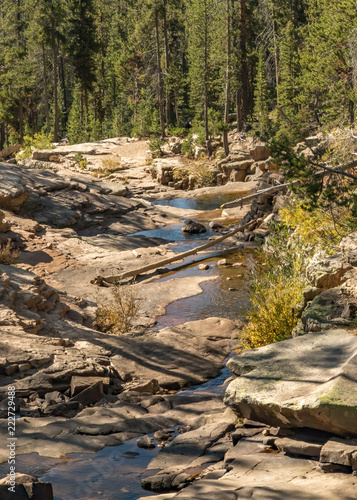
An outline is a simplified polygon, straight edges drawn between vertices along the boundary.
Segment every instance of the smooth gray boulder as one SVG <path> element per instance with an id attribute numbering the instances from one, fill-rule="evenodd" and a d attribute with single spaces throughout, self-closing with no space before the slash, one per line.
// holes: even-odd
<path id="1" fill-rule="evenodd" d="M 229 384 L 224 400 L 238 415 L 281 427 L 308 427 L 328 431 L 342 436 L 357 435 L 357 337 L 345 330 L 334 329 L 324 332 L 312 333 L 296 338 L 244 352 L 228 361 L 228 366 L 237 378 Z"/>

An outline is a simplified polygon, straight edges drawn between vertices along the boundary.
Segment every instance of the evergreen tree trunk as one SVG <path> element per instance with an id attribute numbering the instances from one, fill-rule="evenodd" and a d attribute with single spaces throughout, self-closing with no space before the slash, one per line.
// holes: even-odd
<path id="1" fill-rule="evenodd" d="M 243 128 L 243 124 L 242 107 L 242 94 L 241 89 L 238 89 L 236 92 L 236 105 L 237 125 L 237 130 L 238 132 L 242 132 Z"/>
<path id="2" fill-rule="evenodd" d="M 47 134 L 50 134 L 50 120 L 49 105 L 48 84 L 47 70 L 46 63 L 46 58 L 44 45 L 42 46 L 43 60 L 43 65 L 44 87 L 45 106 L 46 128 Z"/>
<path id="3" fill-rule="evenodd" d="M 240 41 L 241 71 L 241 114 L 242 112 L 241 127 L 237 130 L 241 131 L 246 124 L 248 116 L 249 108 L 249 79 L 247 59 L 247 40 L 246 17 L 246 0 L 240 0 Z"/>
<path id="4" fill-rule="evenodd" d="M 0 124 L 0 149 L 1 151 L 4 147 L 5 143 L 5 124 L 6 123 L 2 122 Z"/>
<path id="5" fill-rule="evenodd" d="M 279 105 L 279 94 L 278 90 L 279 82 L 279 71 L 278 52 L 276 36 L 275 22 L 273 18 L 273 37 L 274 53 L 275 73 L 276 94 L 277 98 L 277 105 Z"/>
<path id="6" fill-rule="evenodd" d="M 23 103 L 23 99 L 21 95 L 20 94 L 19 101 L 19 140 L 20 144 L 22 144 L 24 135 L 23 130 L 24 132 L 24 116 Z"/>
<path id="7" fill-rule="evenodd" d="M 208 20 L 207 5 L 205 1 L 204 18 L 204 113 L 205 135 L 205 139 L 207 154 L 209 158 L 211 155 L 211 147 L 209 135 L 208 114 L 208 83 L 207 79 L 208 75 Z"/>
<path id="8" fill-rule="evenodd" d="M 52 23 L 52 40 L 53 62 L 53 84 L 54 106 L 54 113 L 53 136 L 53 141 L 56 142 L 58 141 L 59 121 L 58 97 L 58 54 L 57 45 L 55 37 L 55 27 Z"/>
<path id="9" fill-rule="evenodd" d="M 65 123 L 67 123 L 69 111 L 68 109 L 67 88 L 65 75 L 64 64 L 64 60 L 62 54 L 60 57 L 61 78 L 61 83 L 63 91 L 63 101 L 64 109 Z"/>
<path id="10" fill-rule="evenodd" d="M 231 49 L 230 14 L 230 0 L 226 0 L 226 32 L 227 40 L 226 55 L 227 59 L 226 64 L 225 87 L 225 99 L 224 120 L 225 128 L 223 132 L 223 144 L 225 155 L 228 156 L 229 154 L 228 132 L 229 120 L 230 96 L 230 71 Z"/>
<path id="11" fill-rule="evenodd" d="M 176 90 L 174 90 L 174 100 L 175 114 L 177 127 L 179 125 L 179 121 L 178 106 L 177 99 Z"/>
<path id="12" fill-rule="evenodd" d="M 160 45 L 159 34 L 158 11 L 156 9 L 155 14 L 155 24 L 156 38 L 157 60 L 158 86 L 159 98 L 159 112 L 161 131 L 161 136 L 163 140 L 165 137 L 165 129 L 164 116 L 163 93 L 161 63 Z"/>
<path id="13" fill-rule="evenodd" d="M 169 125 L 171 120 L 171 108 L 170 95 L 170 91 L 168 83 L 168 77 L 170 62 L 169 46 L 168 39 L 167 13 L 167 0 L 164 0 L 163 22 L 164 32 L 165 59 L 166 69 L 166 97 L 165 95 L 166 101 L 166 125 Z"/>

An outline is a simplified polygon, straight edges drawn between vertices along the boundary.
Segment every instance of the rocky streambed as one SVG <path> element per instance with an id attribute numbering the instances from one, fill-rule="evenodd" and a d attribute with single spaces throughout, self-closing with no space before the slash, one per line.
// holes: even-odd
<path id="1" fill-rule="evenodd" d="M 238 344 L 242 311 L 248 304 L 245 286 L 254 260 L 254 238 L 264 239 L 269 233 L 269 221 L 277 217 L 285 195 L 264 196 L 249 207 L 219 211 L 216 207 L 257 187 L 256 182 L 232 182 L 220 187 L 181 193 L 169 186 L 159 186 L 147 176 L 142 147 L 135 144 L 135 159 L 130 157 L 130 147 L 118 141 L 84 149 L 90 164 L 98 165 L 98 156 L 123 152 L 130 158 L 124 161 L 127 181 L 120 180 L 121 172 L 102 180 L 76 170 L 66 159 L 62 164 L 41 159 L 41 165 L 17 166 L 0 164 L 1 238 L 22 251 L 17 265 L 1 265 L 0 435 L 7 434 L 7 386 L 16 385 L 17 471 L 40 477 L 43 483 L 33 483 L 31 477 L 18 478 L 18 492 L 33 500 L 52 498 L 45 484 L 52 483 L 55 499 L 134 499 L 158 494 L 157 499 L 180 497 L 194 499 L 226 498 L 297 499 L 354 499 L 357 448 L 355 371 L 354 294 L 355 243 L 353 238 L 343 245 L 340 258 L 316 262 L 309 276 L 313 288 L 307 290 L 298 331 L 304 336 L 231 358 L 228 364 L 235 378 L 228 386 L 223 383 L 231 376 L 224 363 Z M 111 298 L 110 287 L 96 287 L 94 277 L 118 275 L 177 254 L 223 234 L 229 224 L 241 219 L 250 225 L 245 231 L 192 258 L 138 276 L 132 287 L 138 290 L 141 306 L 132 331 L 116 337 L 92 329 L 97 304 Z M 207 227 L 204 234 L 183 236 L 181 229 L 183 219 L 193 219 Z M 1 447 L 0 470 L 4 478 L 8 472 L 6 447 Z M 261 183 L 275 183 L 281 174 L 267 171 Z M 0 483 L 0 494 L 7 494 L 5 485 Z"/>

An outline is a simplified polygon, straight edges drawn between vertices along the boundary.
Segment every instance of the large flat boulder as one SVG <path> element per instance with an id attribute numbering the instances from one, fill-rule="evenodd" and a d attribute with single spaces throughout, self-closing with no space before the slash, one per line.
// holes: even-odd
<path id="1" fill-rule="evenodd" d="M 174 497 L 192 500 L 234 500 L 246 499 L 263 500 L 352 500 L 355 496 L 356 491 L 355 478 L 350 475 L 338 473 L 334 474 L 323 474 L 317 470 L 316 462 L 309 460 L 299 460 L 282 455 L 258 453 L 254 455 L 243 455 L 230 464 L 230 471 L 217 478 L 217 474 L 211 473 L 207 474 L 202 480 L 195 482 L 175 495 Z"/>
<path id="2" fill-rule="evenodd" d="M 228 366 L 237 378 L 227 387 L 225 402 L 243 417 L 282 427 L 308 427 L 331 432 L 342 436 L 357 435 L 357 337 L 345 330 L 335 329 L 324 332 L 312 333 L 296 338 L 244 352 L 228 361 Z"/>
<path id="3" fill-rule="evenodd" d="M 234 414 L 229 409 L 228 412 L 222 415 L 222 421 L 207 424 L 183 434 L 177 436 L 169 445 L 162 449 L 159 453 L 149 464 L 147 468 L 149 470 L 164 469 L 183 465 L 187 466 L 192 463 L 195 459 L 203 455 L 205 451 L 228 432 L 234 429 Z"/>

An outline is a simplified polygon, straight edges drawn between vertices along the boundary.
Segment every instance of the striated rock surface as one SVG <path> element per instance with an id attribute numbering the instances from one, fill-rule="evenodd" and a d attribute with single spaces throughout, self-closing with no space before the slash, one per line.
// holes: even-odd
<path id="1" fill-rule="evenodd" d="M 229 471 L 216 468 L 207 473 L 203 479 L 194 483 L 172 497 L 181 499 L 198 500 L 238 500 L 248 498 L 256 500 L 341 500 L 351 500 L 355 497 L 356 480 L 350 476 L 342 473 L 324 476 L 317 470 L 316 463 L 311 460 L 296 459 L 288 456 L 280 455 L 273 457 L 269 454 L 257 453 L 250 455 L 243 455 L 231 463 Z"/>

